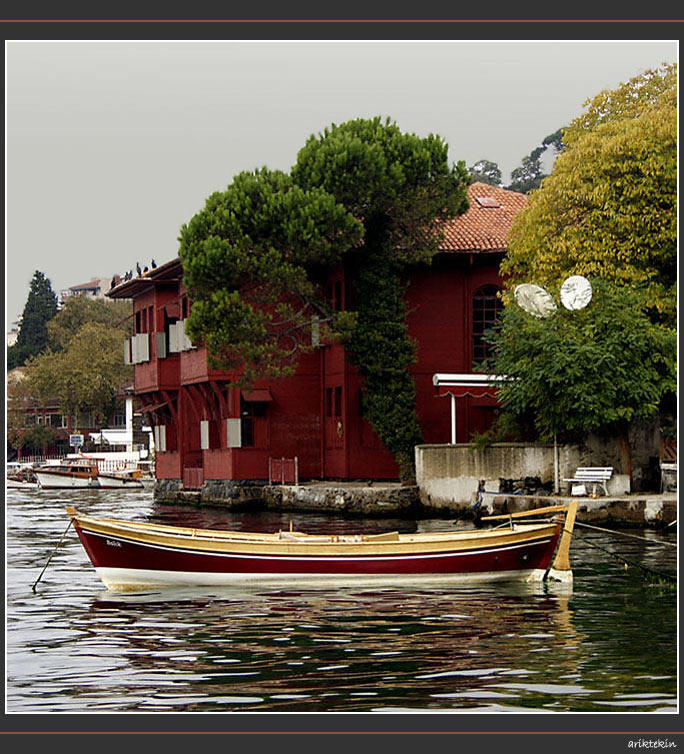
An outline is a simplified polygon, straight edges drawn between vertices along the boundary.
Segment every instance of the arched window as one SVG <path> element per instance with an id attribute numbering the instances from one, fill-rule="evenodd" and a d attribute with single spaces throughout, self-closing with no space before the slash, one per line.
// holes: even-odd
<path id="1" fill-rule="evenodd" d="M 502 302 L 498 295 L 500 290 L 496 285 L 487 285 L 477 290 L 473 298 L 473 364 L 479 364 L 489 356 L 491 348 L 485 341 L 484 337 L 486 332 L 494 325 L 500 312 L 503 307 Z"/>

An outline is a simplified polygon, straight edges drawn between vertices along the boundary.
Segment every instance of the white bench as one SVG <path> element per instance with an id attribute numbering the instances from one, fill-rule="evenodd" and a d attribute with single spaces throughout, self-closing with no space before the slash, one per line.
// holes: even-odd
<path id="1" fill-rule="evenodd" d="M 592 494 L 596 494 L 597 485 L 603 488 L 604 494 L 608 494 L 606 483 L 612 477 L 613 471 L 613 467 L 578 467 L 574 477 L 564 479 L 564 482 L 578 485 L 571 488 L 571 495 L 586 495 L 586 485 L 592 484 Z"/>

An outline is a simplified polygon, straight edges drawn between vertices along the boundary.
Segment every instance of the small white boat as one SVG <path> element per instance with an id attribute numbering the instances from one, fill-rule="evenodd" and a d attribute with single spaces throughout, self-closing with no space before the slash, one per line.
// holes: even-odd
<path id="1" fill-rule="evenodd" d="M 153 488 L 156 484 L 156 479 L 154 469 L 154 463 L 150 461 L 138 461 L 137 466 L 137 471 L 139 475 L 139 478 L 145 488 Z"/>
<path id="2" fill-rule="evenodd" d="M 100 487 L 98 479 L 98 468 L 96 462 L 87 460 L 75 459 L 68 459 L 56 464 L 39 466 L 34 471 L 35 475 L 40 486 L 46 489 L 91 489 Z"/>
<path id="3" fill-rule="evenodd" d="M 144 489 L 144 485 L 137 470 L 122 470 L 124 471 L 104 472 L 99 472 L 98 477 L 99 487 L 105 489 Z"/>
<path id="4" fill-rule="evenodd" d="M 16 462 L 11 462 L 7 464 L 6 477 L 6 489 L 37 489 L 39 485 L 32 468 L 31 464 L 23 464 Z"/>

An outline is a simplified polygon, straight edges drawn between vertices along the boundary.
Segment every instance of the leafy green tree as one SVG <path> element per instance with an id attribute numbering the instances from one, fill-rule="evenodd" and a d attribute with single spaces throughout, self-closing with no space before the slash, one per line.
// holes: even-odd
<path id="1" fill-rule="evenodd" d="M 543 179 L 547 177 L 542 160 L 550 147 L 558 154 L 564 150 L 563 137 L 564 129 L 561 128 L 543 139 L 541 145 L 532 150 L 530 154 L 522 159 L 522 164 L 511 172 L 511 182 L 506 188 L 510 190 L 525 193 L 529 193 L 539 188 Z"/>
<path id="2" fill-rule="evenodd" d="M 49 346 L 56 351 L 65 349 L 70 341 L 80 330 L 85 324 L 101 324 L 113 329 L 126 331 L 128 335 L 132 334 L 133 327 L 130 309 L 130 304 L 120 301 L 114 301 L 103 299 L 95 299 L 80 295 L 68 297 L 62 308 L 47 325 Z"/>
<path id="3" fill-rule="evenodd" d="M 541 145 L 546 149 L 552 147 L 557 154 L 565 150 L 563 139 L 564 128 L 561 128 L 544 138 Z"/>
<path id="4" fill-rule="evenodd" d="M 677 109 L 677 64 L 664 63 L 657 68 L 647 70 L 612 90 L 604 90 L 584 103 L 585 111 L 572 122 L 569 128 L 565 129 L 563 135 L 563 142 L 566 147 L 572 146 L 578 139 L 605 123 L 639 117 L 645 111 L 653 107 Z"/>
<path id="5" fill-rule="evenodd" d="M 502 176 L 501 171 L 497 164 L 485 159 L 478 161 L 467 170 L 473 182 L 480 182 L 499 187 L 502 186 Z"/>
<path id="6" fill-rule="evenodd" d="M 18 440 L 18 447 L 30 453 L 37 454 L 46 454 L 49 448 L 55 445 L 59 439 L 59 434 L 57 430 L 52 427 L 41 425 L 37 425 L 22 433 Z"/>
<path id="7" fill-rule="evenodd" d="M 407 369 L 414 360 L 414 348 L 406 333 L 403 272 L 411 265 L 429 261 L 439 245 L 441 223 L 467 208 L 466 189 L 469 181 L 464 164 L 449 167 L 446 144 L 437 136 L 420 137 L 402 133 L 395 123 L 377 118 L 371 120 L 357 119 L 310 136 L 290 174 L 265 169 L 238 175 L 226 191 L 211 195 L 204 208 L 181 230 L 179 251 L 192 306 L 187 328 L 192 341 L 207 345 L 212 365 L 240 371 L 242 378 L 251 381 L 261 376 L 275 377 L 291 372 L 305 347 L 312 314 L 323 315 L 333 336 L 340 336 L 365 380 L 364 414 L 399 461 L 403 476 L 411 474 L 413 445 L 420 440 L 413 383 Z M 333 312 L 324 299 L 322 287 L 330 271 L 343 263 L 354 278 L 357 311 Z"/>
<path id="8" fill-rule="evenodd" d="M 634 79 L 613 92 L 605 92 L 590 101 L 589 110 L 564 130 L 563 138 L 566 148 L 556 161 L 553 171 L 517 218 L 509 239 L 509 251 L 501 270 L 514 283 L 526 280 L 549 286 L 559 285 L 566 276 L 573 274 L 602 277 L 617 284 L 636 287 L 642 292 L 644 305 L 651 309 L 652 316 L 674 328 L 676 321 L 677 222 L 677 134 L 676 75 L 670 65 L 657 72 L 650 72 Z"/>
<path id="9" fill-rule="evenodd" d="M 394 122 L 377 117 L 371 120 L 357 119 L 325 129 L 322 134 L 311 136 L 300 153 L 292 172 L 294 180 L 306 189 L 317 187 L 327 190 L 363 224 L 363 244 L 353 256 L 354 299 L 357 303 L 357 324 L 345 348 L 364 379 L 362 408 L 364 415 L 396 459 L 403 480 L 413 478 L 413 447 L 423 439 L 415 412 L 415 388 L 408 369 L 415 360 L 415 347 L 407 333 L 404 297 L 406 272 L 412 265 L 429 262 L 439 247 L 441 224 L 467 209 L 467 187 L 470 181 L 464 163 L 449 165 L 447 144 L 435 134 L 424 138 L 402 132 Z"/>
<path id="10" fill-rule="evenodd" d="M 542 180 L 545 176 L 542 163 L 541 158 L 545 151 L 545 147 L 537 147 L 527 156 L 523 158 L 522 164 L 511 172 L 511 181 L 507 190 L 516 191 L 522 193 L 528 193 L 540 186 Z"/>
<path id="11" fill-rule="evenodd" d="M 300 353 L 310 347 L 311 316 L 323 314 L 334 329 L 342 324 L 341 318 L 325 307 L 320 286 L 322 271 L 339 264 L 344 254 L 361 240 L 361 224 L 332 196 L 320 188 L 305 189 L 295 184 L 289 174 L 264 168 L 255 172 L 238 174 L 225 191 L 212 194 L 204 206 L 181 230 L 179 254 L 183 265 L 184 277 L 192 302 L 187 332 L 193 341 L 205 343 L 213 366 L 239 371 L 243 382 L 249 383 L 261 376 L 276 377 L 291 373 Z"/>
<path id="12" fill-rule="evenodd" d="M 621 439 L 625 469 L 631 474 L 628 432 L 630 424 L 647 420 L 657 415 L 662 398 L 676 392 L 676 337 L 674 332 L 654 322 L 641 310 L 639 293 L 626 287 L 617 287 L 600 280 L 593 280 L 594 293 L 590 304 L 582 310 L 570 311 L 561 306 L 553 315 L 543 319 L 532 316 L 513 303 L 504 309 L 500 322 L 489 336 L 494 354 L 484 367 L 485 371 L 505 375 L 509 378 L 497 391 L 503 409 L 498 431 L 518 433 L 522 427 L 532 425 L 543 439 L 551 439 L 556 432 L 560 440 L 581 439 L 589 433 L 612 433 Z"/>
<path id="13" fill-rule="evenodd" d="M 23 311 L 21 324 L 17 338 L 16 344 L 8 349 L 8 370 L 25 363 L 28 359 L 41 353 L 48 343 L 47 323 L 57 314 L 57 297 L 53 291 L 50 282 L 42 272 L 36 270 L 31 281 L 29 293 Z"/>
<path id="14" fill-rule="evenodd" d="M 83 326 L 69 341 L 66 347 L 60 352 L 48 352 L 28 361 L 25 380 L 27 391 L 38 405 L 44 405 L 49 401 L 58 400 L 63 413 L 70 416 L 79 412 L 92 411 L 97 424 L 101 423 L 115 410 L 121 386 L 132 379 L 132 367 L 124 365 L 121 355 L 126 332 L 97 323 L 90 323 Z"/>

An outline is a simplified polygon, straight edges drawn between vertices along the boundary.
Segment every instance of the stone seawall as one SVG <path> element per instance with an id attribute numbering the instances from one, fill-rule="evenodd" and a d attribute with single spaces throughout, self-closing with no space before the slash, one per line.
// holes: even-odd
<path id="1" fill-rule="evenodd" d="M 206 480 L 200 490 L 183 490 L 181 480 L 177 479 L 157 480 L 154 492 L 155 502 L 177 503 L 229 508 L 254 507 L 262 506 L 263 498 L 263 492 L 266 482 L 222 480 Z"/>
<path id="2" fill-rule="evenodd" d="M 200 491 L 183 490 L 180 480 L 158 480 L 153 498 L 158 502 L 222 508 L 234 510 L 264 510 L 290 512 L 333 513 L 345 515 L 424 518 L 435 517 L 473 520 L 477 507 L 472 503 L 440 502 L 432 505 L 421 497 L 418 487 L 383 483 L 374 485 L 347 483 L 312 483 L 295 486 L 279 485 L 270 486 L 266 483 L 207 480 Z M 567 504 L 572 498 L 579 501 L 578 520 L 586 522 L 622 526 L 665 527 L 677 519 L 677 493 L 634 494 L 624 497 L 575 498 L 537 495 L 506 495 L 483 492 L 478 507 L 480 513 L 485 515 L 530 510 L 548 505 Z"/>
<path id="3" fill-rule="evenodd" d="M 270 486 L 265 482 L 245 482 L 225 480 L 206 480 L 201 490 L 183 490 L 181 480 L 159 480 L 155 486 L 154 499 L 158 502 L 186 504 L 234 509 L 247 508 L 282 511 L 330 512 L 370 516 L 415 515 L 420 508 L 418 487 L 382 483 L 376 486 L 348 483 L 316 483 L 293 486 L 281 485 Z"/>
<path id="4" fill-rule="evenodd" d="M 265 487 L 263 491 L 265 505 L 268 510 L 322 512 L 353 514 L 368 516 L 390 516 L 417 515 L 420 510 L 418 487 L 387 486 L 377 487 L 341 485 L 338 487 L 333 484 L 329 486 L 318 485 L 306 486 L 281 486 Z"/>

